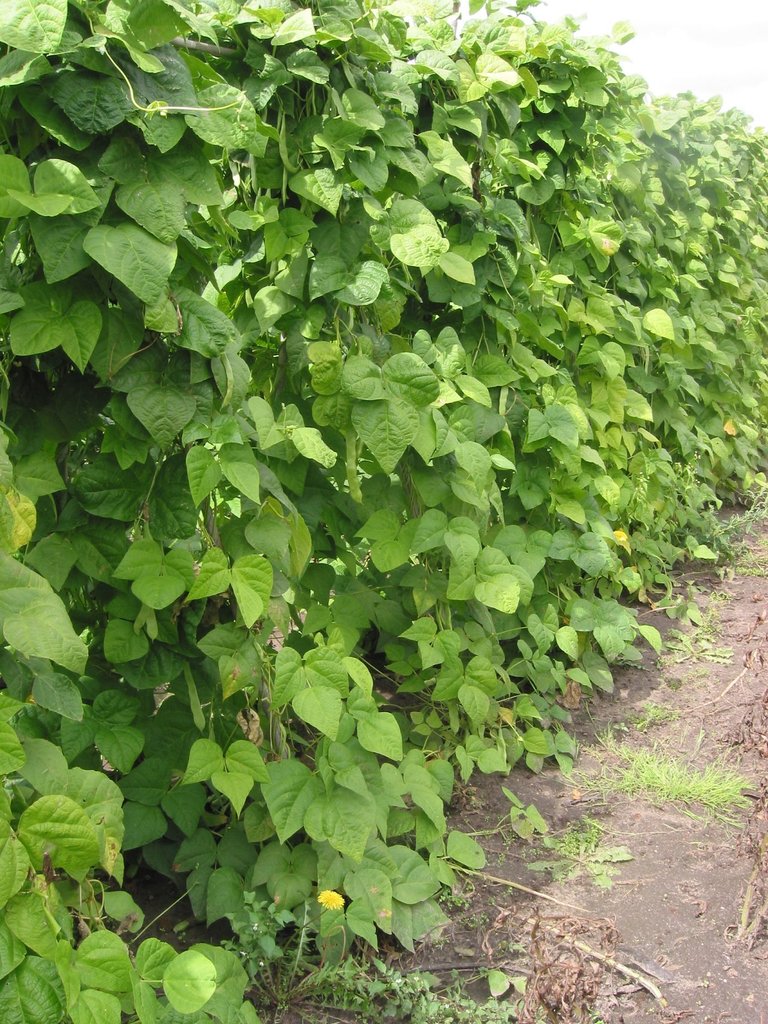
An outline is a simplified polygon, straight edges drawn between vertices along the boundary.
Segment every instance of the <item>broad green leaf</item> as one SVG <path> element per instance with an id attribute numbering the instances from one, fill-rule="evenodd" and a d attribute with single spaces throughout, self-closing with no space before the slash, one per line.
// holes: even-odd
<path id="1" fill-rule="evenodd" d="M 74 631 L 64 605 L 43 578 L 0 551 L 0 624 L 7 643 L 26 656 L 47 658 L 66 668 L 78 673 L 83 671 L 88 653 L 83 641 Z M 45 630 L 40 629 L 40 621 L 45 622 Z"/>
<path id="2" fill-rule="evenodd" d="M 221 548 L 212 548 L 204 554 L 195 582 L 188 595 L 187 600 L 192 600 L 209 597 L 225 592 L 230 585 L 231 581 L 227 556 Z"/>
<path id="3" fill-rule="evenodd" d="M 249 774 L 253 781 L 262 782 L 268 781 L 268 774 L 259 750 L 254 744 L 245 740 L 237 740 L 227 748 L 225 759 L 227 771 Z"/>
<path id="4" fill-rule="evenodd" d="M 79 219 L 65 216 L 53 218 L 43 218 L 32 216 L 29 221 L 35 246 L 42 260 L 46 281 L 50 284 L 65 280 L 89 265 L 90 259 L 83 249 L 83 241 L 89 228 Z M 0 197 L 0 210 L 3 201 Z"/>
<path id="5" fill-rule="evenodd" d="M 468 189 L 473 188 L 472 170 L 451 141 L 440 137 L 437 132 L 427 131 L 420 134 L 419 138 L 427 147 L 431 164 L 436 169 L 451 177 L 456 179 Z"/>
<path id="6" fill-rule="evenodd" d="M 77 1001 L 70 1011 L 73 1024 L 121 1024 L 121 1007 L 120 1000 L 113 994 L 92 989 L 83 989 L 80 994 Z"/>
<path id="7" fill-rule="evenodd" d="M 11 774 L 24 764 L 25 756 L 23 749 L 12 726 L 5 722 L 0 722 L 0 774 L 4 775 Z"/>
<path id="8" fill-rule="evenodd" d="M 332 468 L 338 460 L 338 455 L 324 442 L 320 431 L 314 428 L 296 427 L 290 433 L 290 439 L 301 455 L 328 468 Z"/>
<path id="9" fill-rule="evenodd" d="M 81 214 L 100 205 L 99 199 L 82 172 L 76 165 L 60 159 L 53 158 L 42 161 L 37 165 L 34 177 L 34 190 L 36 196 L 62 196 L 68 201 L 62 212 L 73 214 Z"/>
<path id="10" fill-rule="evenodd" d="M 296 194 L 310 201 L 335 216 L 336 216 L 342 196 L 343 186 L 332 169 L 321 167 L 314 170 L 302 171 L 292 176 L 289 182 L 290 189 Z"/>
<path id="11" fill-rule="evenodd" d="M 160 610 L 173 604 L 187 589 L 187 584 L 184 578 L 175 572 L 163 567 L 163 575 L 153 576 L 140 576 L 131 583 L 131 590 L 142 603 L 155 610 Z"/>
<path id="12" fill-rule="evenodd" d="M 156 442 L 163 448 L 167 448 L 195 414 L 196 404 L 194 397 L 179 390 L 158 383 L 142 385 L 131 390 L 127 396 L 128 406 Z"/>
<path id="13" fill-rule="evenodd" d="M 6 154 L 0 154 L 0 217 L 7 218 L 22 216 L 27 212 L 27 207 L 17 200 L 8 195 L 9 190 L 23 194 L 30 193 L 31 189 L 27 167 L 18 157 Z M 4 4 L 0 9 L 0 19 L 4 8 L 12 5 Z M 0 20 L 0 30 L 3 22 Z"/>
<path id="14" fill-rule="evenodd" d="M 142 978 L 157 986 L 161 984 L 164 973 L 167 967 L 178 955 L 171 945 L 155 938 L 148 938 L 141 943 L 136 951 L 135 958 L 136 968 Z"/>
<path id="15" fill-rule="evenodd" d="M 342 95 L 342 103 L 346 118 L 354 124 L 367 130 L 376 132 L 385 126 L 386 120 L 374 98 L 368 94 L 357 89 L 349 88 Z"/>
<path id="16" fill-rule="evenodd" d="M 212 452 L 201 445 L 197 445 L 190 448 L 186 456 L 186 466 L 192 500 L 196 506 L 201 504 L 221 480 L 222 471 Z"/>
<path id="17" fill-rule="evenodd" d="M 43 855 L 47 855 L 54 867 L 60 867 L 80 882 L 84 879 L 88 871 L 100 862 L 100 852 L 98 838 L 92 823 L 80 805 L 68 797 L 60 795 L 50 795 L 41 797 L 25 810 L 19 819 L 18 834 L 36 870 L 41 871 L 43 867 Z"/>
<path id="18" fill-rule="evenodd" d="M 8 976 L 25 959 L 27 952 L 25 947 L 7 927 L 4 923 L 0 923 L 0 981 Z M 8 900 L 2 900 L 4 904 Z"/>
<path id="19" fill-rule="evenodd" d="M 579 648 L 578 634 L 572 626 L 568 625 L 559 628 L 555 636 L 558 647 L 574 661 L 578 658 Z"/>
<path id="20" fill-rule="evenodd" d="M 120 186 L 115 195 L 115 200 L 120 209 L 163 243 L 173 243 L 185 226 L 185 206 L 183 194 L 162 184 L 151 182 L 135 182 Z"/>
<path id="21" fill-rule="evenodd" d="M 149 642 L 145 634 L 141 631 L 137 631 L 132 623 L 121 619 L 112 619 L 108 622 L 105 632 L 103 645 L 104 655 L 109 662 L 119 664 L 136 660 L 145 656 L 149 649 Z"/>
<path id="22" fill-rule="evenodd" d="M 337 291 L 335 298 L 339 301 L 355 306 L 371 305 L 378 298 L 382 287 L 388 279 L 388 272 L 383 265 L 375 261 L 364 261 L 351 278 L 346 283 L 344 287 Z"/>
<path id="23" fill-rule="evenodd" d="M 50 960 L 30 955 L 0 984 L 0 1019 L 9 1024 L 59 1024 L 65 1012 L 65 1001 L 63 989 L 55 964 Z"/>
<path id="24" fill-rule="evenodd" d="M 471 869 L 482 869 L 486 863 L 485 852 L 478 842 L 466 834 L 456 831 L 451 831 L 448 835 L 446 845 L 446 852 L 448 857 L 460 864 Z"/>
<path id="25" fill-rule="evenodd" d="M 382 374 L 389 390 L 396 396 L 417 407 L 429 405 L 437 399 L 440 393 L 440 385 L 434 373 L 421 357 L 413 353 L 403 352 L 391 356 L 382 366 Z"/>
<path id="26" fill-rule="evenodd" d="M 18 50 L 36 53 L 50 53 L 55 52 L 63 36 L 67 15 L 67 0 L 43 0 L 39 3 L 34 0 L 4 0 L 0 5 L 0 41 Z"/>
<path id="27" fill-rule="evenodd" d="M 235 149 L 244 149 L 259 156 L 263 155 L 268 140 L 263 130 L 264 124 L 245 93 L 233 85 L 218 82 L 197 92 L 201 112 L 185 114 L 185 120 L 194 133 L 202 140 L 214 146 Z"/>
<path id="28" fill-rule="evenodd" d="M 673 341 L 675 340 L 675 332 L 673 323 L 669 314 L 664 310 L 660 308 L 656 308 L 646 312 L 643 317 L 643 326 L 651 333 L 658 337 Z"/>
<path id="29" fill-rule="evenodd" d="M 77 128 L 89 135 L 108 133 L 124 120 L 133 108 L 125 84 L 117 78 L 69 70 L 58 76 L 52 89 L 53 99 Z"/>
<path id="30" fill-rule="evenodd" d="M 212 740 L 204 739 L 199 739 L 194 742 L 190 751 L 187 768 L 182 779 L 182 786 L 192 783 L 208 781 L 213 773 L 224 769 L 225 764 L 223 752 L 220 746 Z"/>
<path id="31" fill-rule="evenodd" d="M 289 15 L 279 26 L 272 38 L 272 45 L 277 46 L 286 45 L 303 40 L 314 35 L 315 29 L 312 12 L 308 9 L 301 9 Z"/>
<path id="32" fill-rule="evenodd" d="M 416 409 L 411 406 L 398 401 L 387 402 L 377 401 L 354 406 L 352 415 L 354 426 L 359 436 L 375 457 L 385 473 L 391 473 L 415 436 L 419 425 L 419 418 Z"/>
<path id="33" fill-rule="evenodd" d="M 62 673 L 38 674 L 33 685 L 32 695 L 37 705 L 72 721 L 83 721 L 83 705 L 79 689 L 71 679 Z"/>
<path id="34" fill-rule="evenodd" d="M 485 52 L 479 55 L 475 63 L 475 71 L 478 81 L 486 85 L 493 91 L 500 91 L 515 87 L 521 83 L 521 78 L 517 71 L 506 61 L 495 53 Z"/>
<path id="35" fill-rule="evenodd" d="M 419 268 L 423 270 L 430 270 L 439 265 L 441 257 L 448 252 L 450 246 L 448 240 L 444 238 L 436 226 L 428 225 L 418 225 L 406 233 L 392 235 L 390 239 L 390 245 L 393 255 L 405 265 Z"/>
<path id="36" fill-rule="evenodd" d="M 232 586 L 240 613 L 246 626 L 250 628 L 261 615 L 268 604 L 271 595 L 273 579 L 272 566 L 268 560 L 259 555 L 244 555 L 234 561 L 231 570 Z"/>
<path id="37" fill-rule="evenodd" d="M 300 761 L 294 758 L 268 763 L 269 782 L 262 785 L 262 792 L 279 839 L 283 844 L 302 827 L 306 811 L 320 796 L 323 790 L 320 780 Z"/>
<path id="38" fill-rule="evenodd" d="M 453 252 L 448 251 L 439 257 L 438 265 L 441 270 L 450 278 L 464 284 L 475 285 L 476 281 L 473 265 L 463 257 Z"/>
<path id="39" fill-rule="evenodd" d="M 83 242 L 83 249 L 97 262 L 149 306 L 157 305 L 166 293 L 168 278 L 176 262 L 177 252 L 175 244 L 165 245 L 136 225 L 124 223 L 114 227 L 102 225 L 90 229 Z"/>
<path id="40" fill-rule="evenodd" d="M 24 846 L 11 828 L 10 823 L 0 817 L 0 905 L 5 906 L 8 902 L 23 886 L 31 866 L 29 856 Z M 11 728 L 3 722 L 0 728 L 0 743 L 2 743 L 3 730 Z"/>
<path id="41" fill-rule="evenodd" d="M 202 297 L 185 288 L 174 288 L 174 297 L 179 306 L 181 328 L 177 338 L 177 344 L 209 358 L 221 355 L 230 344 L 240 345 L 240 338 L 236 327 L 224 313 Z"/>
<path id="42" fill-rule="evenodd" d="M 240 815 L 246 800 L 253 787 L 254 781 L 253 777 L 248 773 L 231 771 L 215 771 L 211 777 L 211 783 L 217 790 L 227 797 L 231 804 L 236 816 Z"/>
<path id="43" fill-rule="evenodd" d="M 464 684 L 458 691 L 458 700 L 472 723 L 476 727 L 482 726 L 486 719 L 490 706 L 490 699 L 486 693 L 478 687 L 470 684 Z"/>
<path id="44" fill-rule="evenodd" d="M 77 948 L 76 957 L 77 970 L 84 988 L 90 988 L 109 993 L 120 994 L 130 991 L 130 981 L 131 965 L 126 944 L 120 937 L 109 931 L 101 930 L 93 932 L 84 939 Z"/>
<path id="45" fill-rule="evenodd" d="M 397 762 L 401 761 L 403 756 L 402 733 L 394 715 L 389 712 L 373 711 L 358 718 L 357 725 L 357 734 L 359 742 L 364 749 L 380 754 Z"/>
<path id="46" fill-rule="evenodd" d="M 474 594 L 476 599 L 487 606 L 512 615 L 517 609 L 520 596 L 520 585 L 516 577 L 510 574 L 501 574 L 489 580 L 478 582 L 475 587 Z"/>
<path id="47" fill-rule="evenodd" d="M 341 698 L 337 690 L 324 686 L 313 686 L 302 690 L 293 698 L 292 705 L 294 710 L 299 717 L 332 740 L 336 739 L 342 708 Z"/>
<path id="48" fill-rule="evenodd" d="M 260 475 L 256 461 L 251 449 L 245 445 L 233 444 L 225 444 L 219 452 L 219 459 L 222 471 L 227 480 L 246 497 L 257 503 L 260 501 L 261 491 Z"/>
<path id="49" fill-rule="evenodd" d="M 11 348 L 15 354 L 24 356 L 40 354 L 61 346 L 82 372 L 95 346 L 101 330 L 102 318 L 99 308 L 88 300 L 76 300 L 72 291 L 65 285 L 48 287 L 36 283 L 23 290 L 25 305 L 12 319 L 10 329 Z"/>

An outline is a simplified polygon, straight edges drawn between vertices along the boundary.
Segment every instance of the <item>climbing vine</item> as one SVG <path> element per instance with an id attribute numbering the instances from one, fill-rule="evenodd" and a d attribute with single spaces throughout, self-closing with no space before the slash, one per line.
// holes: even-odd
<path id="1" fill-rule="evenodd" d="M 308 922 L 329 958 L 357 937 L 375 946 L 383 933 L 408 946 L 444 920 L 434 897 L 458 867 L 482 867 L 482 849 L 445 823 L 455 779 L 573 758 L 568 716 L 586 694 L 611 689 L 613 664 L 638 659 L 635 640 L 660 641 L 630 607 L 669 595 L 669 568 L 682 557 L 713 558 L 711 520 L 719 499 L 758 484 L 765 454 L 768 182 L 763 132 L 751 133 L 744 116 L 687 98 L 651 103 L 607 47 L 538 21 L 536 6 L 492 4 L 457 29 L 451 3 L 275 2 L 152 0 L 0 0 L 0 226 L 4 234 L 0 279 L 0 773 L 0 1017 L 14 1022 L 101 1021 L 256 1020 L 242 993 L 248 979 L 233 953 L 201 945 L 181 954 L 141 933 L 141 910 L 119 886 L 137 860 L 185 886 L 195 913 L 209 922 L 242 914 L 243 898 Z"/>

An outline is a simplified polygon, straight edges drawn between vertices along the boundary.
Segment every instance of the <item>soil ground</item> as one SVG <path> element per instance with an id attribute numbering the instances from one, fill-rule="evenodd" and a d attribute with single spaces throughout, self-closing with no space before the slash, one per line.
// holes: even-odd
<path id="1" fill-rule="evenodd" d="M 682 578 L 681 586 L 695 586 L 703 617 L 702 626 L 675 631 L 675 623 L 655 612 L 639 614 L 666 634 L 667 646 L 660 657 L 648 651 L 641 665 L 617 672 L 615 693 L 576 713 L 574 731 L 582 746 L 570 779 L 552 768 L 536 776 L 515 770 L 505 782 L 524 804 L 533 803 L 549 824 L 549 837 L 557 843 L 570 835 L 570 858 L 537 842 L 521 842 L 509 827 L 509 804 L 496 777 L 474 779 L 453 825 L 477 836 L 487 853 L 486 873 L 543 892 L 545 900 L 476 875 L 473 886 L 455 894 L 450 927 L 402 967 L 417 966 L 444 975 L 453 969 L 470 978 L 495 967 L 510 976 L 540 977 L 544 988 L 567 984 L 567 975 L 591 970 L 600 983 L 591 1018 L 610 1024 L 641 1021 L 645 1024 L 768 1024 L 768 928 L 764 922 L 751 947 L 736 938 L 745 889 L 754 861 L 739 842 L 748 820 L 763 809 L 759 791 L 768 774 L 768 534 L 765 530 L 752 535 L 748 549 L 722 578 L 707 571 Z M 648 749 L 701 771 L 713 764 L 724 764 L 746 778 L 744 807 L 729 807 L 716 816 L 703 808 L 612 792 L 610 781 Z M 572 939 L 611 956 L 628 971 L 606 967 L 604 960 L 580 954 Z M 530 930 L 539 916 L 550 938 L 532 958 Z M 559 871 L 571 876 L 552 882 L 553 871 L 535 872 L 528 865 L 544 859 L 560 861 Z M 560 1009 L 551 1019 L 560 1023 L 580 1019 Z M 572 853 L 579 835 L 598 842 Z M 615 871 L 608 887 L 597 884 L 605 868 Z M 656 987 L 661 998 L 654 997 L 630 972 Z M 548 977 L 545 962 L 559 958 L 557 970 Z M 611 862 L 619 847 L 633 859 Z"/>

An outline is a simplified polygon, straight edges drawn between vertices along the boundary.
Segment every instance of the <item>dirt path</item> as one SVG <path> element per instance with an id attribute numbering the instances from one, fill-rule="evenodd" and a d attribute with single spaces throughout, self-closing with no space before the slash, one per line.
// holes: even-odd
<path id="1" fill-rule="evenodd" d="M 433 945 L 422 948 L 413 964 L 448 977 L 452 968 L 466 978 L 497 968 L 510 978 L 526 976 L 560 1023 L 579 1019 L 576 1010 L 582 1000 L 604 1024 L 640 1021 L 656 1024 L 768 1024 L 768 921 L 759 929 L 752 945 L 736 939 L 746 884 L 754 864 L 743 839 L 749 819 L 758 838 L 768 832 L 768 812 L 759 790 L 768 773 L 768 531 L 752 537 L 750 554 L 739 558 L 730 578 L 692 576 L 704 614 L 700 627 L 678 632 L 667 617 L 645 613 L 644 618 L 666 632 L 667 648 L 660 658 L 648 652 L 642 665 L 618 672 L 616 694 L 578 713 L 575 731 L 583 746 L 570 780 L 551 769 L 536 777 L 516 770 L 505 783 L 526 805 L 533 802 L 550 826 L 546 840 L 520 841 L 510 825 L 509 802 L 496 777 L 473 779 L 454 825 L 476 834 L 487 853 L 486 877 L 478 876 L 450 901 L 451 924 Z M 668 794 L 693 786 L 713 805 L 709 811 L 699 802 L 686 804 Z M 498 879 L 543 891 L 551 900 L 531 898 Z M 632 790 L 650 786 L 658 789 L 656 798 Z M 607 957 L 622 965 L 612 970 Z"/>

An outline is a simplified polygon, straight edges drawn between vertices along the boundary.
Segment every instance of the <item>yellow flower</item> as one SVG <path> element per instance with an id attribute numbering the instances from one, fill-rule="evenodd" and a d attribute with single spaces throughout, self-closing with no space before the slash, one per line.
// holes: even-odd
<path id="1" fill-rule="evenodd" d="M 318 903 L 325 909 L 332 910 L 339 910 L 343 909 L 345 904 L 344 897 L 334 890 L 324 890 L 318 893 L 317 899 Z"/>
<path id="2" fill-rule="evenodd" d="M 629 552 L 631 548 L 629 537 L 625 531 L 619 529 L 613 531 L 615 539 L 618 545 L 622 546 L 624 548 Z"/>

